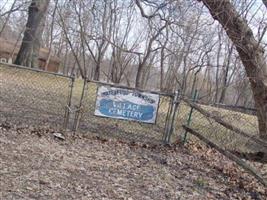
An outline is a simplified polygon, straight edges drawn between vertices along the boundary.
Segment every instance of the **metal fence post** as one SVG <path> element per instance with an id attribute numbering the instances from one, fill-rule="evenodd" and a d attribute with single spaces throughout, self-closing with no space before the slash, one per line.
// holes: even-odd
<path id="1" fill-rule="evenodd" d="M 68 100 L 65 110 L 64 122 L 63 127 L 66 131 L 69 122 L 69 118 L 71 110 L 72 98 L 74 85 L 75 79 L 75 77 L 71 77 L 71 82 L 69 88 L 70 86 L 70 91 L 69 93 Z"/>
<path id="2" fill-rule="evenodd" d="M 165 143 L 166 143 L 167 139 L 168 132 L 169 126 L 170 117 L 172 112 L 173 106 L 172 106 L 174 101 L 174 97 L 172 96 L 170 101 L 169 104 L 167 113 L 165 121 L 164 133 L 162 138 L 162 142 Z"/>
<path id="3" fill-rule="evenodd" d="M 75 111 L 75 116 L 73 126 L 72 131 L 74 131 L 74 134 L 77 130 L 79 125 L 81 112 L 81 109 L 83 105 L 84 95 L 85 97 L 85 90 L 88 88 L 86 88 L 88 80 L 87 82 L 87 79 L 84 79 L 83 87 L 81 96 L 80 100 L 79 105 Z"/>
<path id="4" fill-rule="evenodd" d="M 163 139 L 163 143 L 168 144 L 170 143 L 172 132 L 173 134 L 173 128 L 176 115 L 179 103 L 180 103 L 180 94 L 179 90 L 175 92 L 175 94 L 172 104 L 170 112 L 170 117 L 166 123 L 167 123 L 167 124 L 164 137 Z"/>
<path id="5" fill-rule="evenodd" d="M 187 126 L 190 126 L 192 118 L 193 110 L 194 110 L 192 106 L 190 109 L 190 110 L 187 121 Z M 194 92 L 192 96 L 193 98 L 193 102 L 196 102 L 198 97 L 198 91 L 196 90 L 194 90 Z M 184 137 L 182 139 L 182 143 L 185 144 L 187 140 L 187 133 L 189 132 L 185 131 L 184 133 Z"/>

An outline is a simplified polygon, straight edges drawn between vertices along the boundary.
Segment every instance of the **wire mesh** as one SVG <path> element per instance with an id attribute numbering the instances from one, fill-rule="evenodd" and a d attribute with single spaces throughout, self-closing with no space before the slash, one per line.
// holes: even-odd
<path id="1" fill-rule="evenodd" d="M 79 126 L 79 130 L 83 132 L 90 132 L 90 134 L 95 134 L 99 136 L 105 137 L 109 137 L 121 139 L 126 139 L 130 141 L 144 142 L 155 143 L 161 142 L 164 132 L 165 125 L 167 114 L 172 98 L 168 96 L 160 96 L 160 100 L 158 109 L 158 113 L 155 124 L 147 124 L 136 121 L 132 121 L 102 117 L 96 116 L 94 115 L 97 89 L 100 84 L 97 84 L 89 82 L 86 86 L 85 93 L 81 109 L 81 117 Z"/>
<path id="2" fill-rule="evenodd" d="M 160 99 L 157 118 L 155 124 L 146 124 L 134 121 L 130 121 L 100 117 L 94 115 L 97 89 L 101 83 L 97 84 L 79 79 L 73 80 L 72 78 L 44 72 L 37 70 L 3 64 L 0 64 L 0 122 L 9 121 L 16 124 L 52 124 L 58 126 L 62 126 L 63 120 L 66 115 L 66 107 L 69 107 L 69 129 L 75 124 L 76 117 L 81 116 L 77 119 L 79 122 L 79 131 L 106 137 L 112 137 L 130 140 L 146 142 L 161 142 L 165 131 L 165 124 L 169 117 L 168 113 L 173 102 L 171 95 L 160 95 Z M 192 128 L 207 136 L 218 144 L 233 150 L 240 149 L 247 151 L 252 151 L 259 147 L 248 138 L 245 138 L 217 123 L 214 119 L 208 118 L 196 110 L 193 111 L 191 121 L 188 119 L 191 107 L 183 101 L 179 104 L 174 123 L 173 132 L 171 142 L 176 141 L 184 132 L 182 125 L 189 123 Z M 205 105 L 197 104 L 203 109 L 230 124 L 249 134 L 253 137 L 258 135 L 258 124 L 256 116 L 228 109 Z M 85 97 L 81 101 L 81 96 Z"/>
<path id="3" fill-rule="evenodd" d="M 66 108 L 68 102 L 69 88 L 72 79 L 67 77 L 37 70 L 12 65 L 0 64 L 0 122 L 11 122 L 14 124 L 40 125 L 51 124 L 55 127 L 62 127 L 64 117 Z"/>
<path id="4" fill-rule="evenodd" d="M 204 115 L 198 111 L 194 109 L 192 116 L 192 120 L 190 124 L 190 127 L 208 138 L 215 143 L 230 150 L 246 152 L 250 152 L 257 151 L 261 150 L 260 146 L 247 137 L 245 137 L 229 129 L 222 125 L 212 118 Z M 240 112 L 221 108 L 210 106 L 198 104 L 204 110 L 211 115 L 234 127 L 246 133 L 252 137 L 258 137 L 258 124 L 256 116 L 247 114 Z M 191 107 L 186 104 L 183 105 L 189 108 Z M 184 112 L 189 114 L 189 111 Z"/>
<path id="5" fill-rule="evenodd" d="M 192 129 L 211 141 L 222 149 L 229 151 L 236 156 L 242 159 L 247 165 L 256 169 L 257 173 L 267 180 L 266 153 L 266 143 L 259 140 L 258 125 L 257 116 L 250 114 L 246 114 L 243 112 L 221 108 L 206 105 L 196 104 L 206 112 L 205 116 L 197 110 L 193 109 L 192 121 L 188 126 Z M 241 132 L 246 133 L 247 137 L 229 129 L 219 123 L 218 119 L 222 120 L 223 122 L 236 128 L 240 130 Z M 183 116 L 187 118 L 188 116 L 190 106 L 187 104 L 183 104 L 185 113 L 188 113 L 183 115 L 182 116 L 180 112 L 180 117 Z M 190 136 L 190 140 L 195 140 L 199 141 L 197 138 L 188 134 Z M 214 117 L 207 117 L 207 113 L 211 114 Z M 253 139 L 257 138 L 257 142 Z"/>

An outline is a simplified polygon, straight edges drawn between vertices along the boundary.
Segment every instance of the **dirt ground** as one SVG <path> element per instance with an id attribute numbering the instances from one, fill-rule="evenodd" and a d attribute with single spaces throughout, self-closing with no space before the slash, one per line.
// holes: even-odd
<path id="1" fill-rule="evenodd" d="M 266 199 L 266 190 L 250 176 L 242 171 L 234 164 L 219 154 L 210 149 L 193 144 L 186 147 L 174 146 L 149 145 L 137 143 L 103 139 L 95 137 L 90 137 L 90 133 L 73 137 L 65 135 L 66 140 L 59 140 L 53 136 L 53 130 L 47 127 L 38 128 L 30 127 L 13 127 L 3 123 L 0 127 L 0 199 L 6 200 L 11 199 L 83 199 L 125 199 L 129 200 L 152 199 Z"/>

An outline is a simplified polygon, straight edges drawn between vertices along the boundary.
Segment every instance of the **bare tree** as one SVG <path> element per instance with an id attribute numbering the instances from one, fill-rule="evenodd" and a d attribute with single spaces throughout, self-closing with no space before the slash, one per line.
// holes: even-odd
<path id="1" fill-rule="evenodd" d="M 40 1 L 36 0 L 32 0 L 28 10 L 28 18 L 26 26 L 26 30 L 25 30 L 23 39 L 22 44 L 18 53 L 17 57 L 15 61 L 15 64 L 22 65 L 30 67 L 38 67 L 38 61 L 39 51 L 41 43 L 41 39 L 43 31 L 46 12 L 47 11 L 50 0 L 46 0 Z"/>
<path id="2" fill-rule="evenodd" d="M 67 44 L 69 45 L 70 49 L 75 61 L 71 71 L 71 74 L 73 74 L 76 65 L 78 66 L 78 70 L 82 78 L 86 78 L 86 75 L 79 58 L 77 50 L 79 46 L 80 45 L 75 42 L 73 42 L 71 36 L 69 32 L 68 24 L 68 20 L 67 20 L 64 18 L 65 16 L 70 14 L 69 11 L 70 11 L 69 6 L 67 3 L 67 10 L 63 10 L 63 8 L 56 7 L 58 12 L 61 27 L 63 31 L 66 41 Z"/>
<path id="3" fill-rule="evenodd" d="M 267 0 L 262 0 L 262 1 L 266 8 L 267 8 Z"/>
<path id="4" fill-rule="evenodd" d="M 134 60 L 135 55 L 136 54 L 132 53 L 134 49 L 137 45 L 138 38 L 131 42 L 133 44 L 130 44 L 130 36 L 132 30 L 132 26 L 134 17 L 134 11 L 133 6 L 128 6 L 124 3 L 121 5 L 115 5 L 114 16 L 112 24 L 113 28 L 111 39 L 113 41 L 110 41 L 112 50 L 109 70 L 108 81 L 110 80 L 114 83 L 120 83 L 126 75 L 127 68 L 132 65 Z M 117 1 L 113 1 L 114 4 L 118 4 Z M 124 23 L 124 19 L 126 20 Z"/>
<path id="5" fill-rule="evenodd" d="M 153 46 L 157 39 L 162 33 L 165 28 L 170 24 L 170 21 L 166 20 L 162 20 L 163 19 L 160 14 L 156 12 L 164 7 L 164 5 L 156 5 L 155 11 L 150 15 L 146 14 L 139 0 L 135 0 L 136 4 L 139 9 L 142 16 L 148 20 L 149 33 L 148 34 L 147 42 L 144 53 L 143 54 L 139 54 L 139 59 L 136 78 L 135 83 L 135 87 L 138 88 L 143 88 L 145 83 L 146 75 L 146 66 L 148 66 L 148 61 L 152 53 L 160 49 L 160 47 L 153 47 Z M 152 19 L 159 16 L 160 20 L 156 22 L 161 24 L 161 19 L 163 23 L 164 24 L 159 27 L 155 27 L 153 22 Z"/>
<path id="6" fill-rule="evenodd" d="M 246 71 L 247 76 L 249 79 L 253 93 L 256 109 L 257 107 L 257 114 L 259 125 L 259 132 L 261 138 L 267 140 L 267 66 L 266 62 L 264 58 L 264 50 L 259 43 L 255 38 L 251 29 L 248 25 L 246 21 L 239 14 L 232 3 L 228 0 L 201 0 L 204 4 L 209 10 L 213 18 L 219 22 L 222 25 L 230 39 L 232 40 L 238 52 Z"/>
<path id="7" fill-rule="evenodd" d="M 110 40 L 113 29 L 112 23 L 114 19 L 115 6 L 116 2 L 109 1 L 99 2 L 95 1 L 91 12 L 92 16 L 92 20 L 93 19 L 95 23 L 92 25 L 90 33 L 93 35 L 86 34 L 86 36 L 84 39 L 85 44 L 95 64 L 95 65 L 92 71 L 92 78 L 95 80 L 100 80 L 101 64 L 104 58 L 106 52 L 109 46 L 109 44 L 108 40 Z"/>
<path id="8" fill-rule="evenodd" d="M 4 16 L 6 13 L 7 15 L 7 16 L 5 20 L 1 29 L 0 30 L 0 35 L 1 37 L 2 33 L 6 26 L 12 13 L 13 12 L 17 10 L 18 9 L 20 8 L 18 6 L 17 9 L 15 9 L 16 3 L 18 1 L 14 0 L 14 2 L 13 2 L 11 7 L 9 11 L 1 15 Z"/>
<path id="9" fill-rule="evenodd" d="M 50 37 L 49 46 L 48 55 L 45 65 L 45 70 L 47 70 L 51 57 L 52 51 L 53 35 L 55 21 L 55 17 L 58 3 L 58 0 L 55 0 L 55 6 L 53 10 L 52 17 L 51 21 L 52 19 L 50 30 Z"/>

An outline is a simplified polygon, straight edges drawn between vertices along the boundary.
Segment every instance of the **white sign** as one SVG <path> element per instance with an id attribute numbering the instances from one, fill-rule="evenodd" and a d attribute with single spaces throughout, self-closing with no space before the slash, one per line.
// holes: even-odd
<path id="1" fill-rule="evenodd" d="M 124 89 L 108 86 L 100 86 L 98 89 L 96 102 L 95 115 L 105 117 L 130 120 L 138 121 L 146 123 L 155 123 L 156 119 L 159 101 L 159 94 L 153 94 L 144 92 L 140 92 L 132 90 Z"/>

